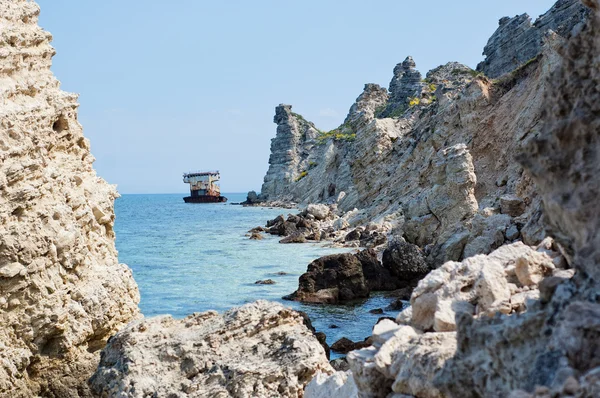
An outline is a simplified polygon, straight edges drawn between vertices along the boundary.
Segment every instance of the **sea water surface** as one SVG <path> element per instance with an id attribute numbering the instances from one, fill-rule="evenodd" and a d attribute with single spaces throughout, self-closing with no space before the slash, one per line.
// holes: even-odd
<path id="1" fill-rule="evenodd" d="M 247 231 L 281 214 L 285 216 L 295 210 L 258 207 L 244 207 L 230 203 L 245 201 L 245 194 L 224 194 L 230 199 L 228 204 L 187 204 L 183 202 L 183 194 L 138 195 L 124 195 L 115 201 L 116 220 L 115 224 L 116 242 L 120 262 L 130 265 L 141 293 L 140 311 L 146 316 L 170 314 L 178 318 L 197 312 L 212 310 L 222 311 L 259 299 L 273 300 L 306 312 L 317 330 L 326 333 L 329 345 L 343 336 L 358 341 L 370 336 L 373 326 L 381 316 L 396 316 L 398 311 L 376 316 L 368 310 L 386 307 L 390 300 L 381 295 L 349 305 L 310 305 L 282 300 L 281 297 L 296 290 L 299 276 L 306 271 L 308 264 L 315 259 L 328 254 L 345 252 L 349 249 L 326 248 L 321 244 L 278 244 L 280 238 L 264 234 L 265 239 L 260 241 L 248 240 Z M 274 279 L 275 285 L 256 285 L 256 280 Z"/>

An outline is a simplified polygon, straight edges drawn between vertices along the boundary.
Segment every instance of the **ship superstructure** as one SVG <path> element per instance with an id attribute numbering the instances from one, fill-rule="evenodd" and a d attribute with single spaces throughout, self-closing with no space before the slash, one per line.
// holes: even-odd
<path id="1" fill-rule="evenodd" d="M 220 179 L 220 175 L 219 171 L 196 171 L 183 174 L 183 182 L 190 184 L 190 196 L 184 198 L 185 203 L 211 203 L 226 202 L 227 198 L 221 196 L 218 182 Z"/>

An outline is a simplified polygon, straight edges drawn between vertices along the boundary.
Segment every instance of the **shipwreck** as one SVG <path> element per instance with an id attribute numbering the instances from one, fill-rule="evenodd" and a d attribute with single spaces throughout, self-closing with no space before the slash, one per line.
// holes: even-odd
<path id="1" fill-rule="evenodd" d="M 196 172 L 183 173 L 183 182 L 190 184 L 190 196 L 184 197 L 184 201 L 187 203 L 213 203 L 226 202 L 228 198 L 221 196 L 219 183 L 220 175 L 219 171 L 198 171 Z"/>

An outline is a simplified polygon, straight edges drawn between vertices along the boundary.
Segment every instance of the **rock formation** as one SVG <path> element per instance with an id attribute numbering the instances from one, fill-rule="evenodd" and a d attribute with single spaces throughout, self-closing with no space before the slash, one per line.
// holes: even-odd
<path id="1" fill-rule="evenodd" d="M 321 257 L 308 265 L 307 272 L 300 276 L 298 289 L 290 295 L 284 297 L 284 299 L 313 303 L 336 304 L 356 299 L 369 297 L 371 291 L 391 291 L 399 289 L 408 289 L 409 293 L 416 285 L 430 270 L 417 247 L 408 243 L 399 241 L 390 243 L 383 253 L 383 263 L 379 262 L 377 254 L 373 249 L 365 250 L 354 254 L 348 253 L 338 254 Z"/>
<path id="2" fill-rule="evenodd" d="M 278 125 L 276 137 L 272 140 L 271 147 L 271 155 L 269 161 L 270 167 L 265 179 L 263 190 L 263 195 L 268 192 L 271 196 L 285 196 L 286 186 L 298 180 L 302 177 L 301 168 L 307 166 L 301 162 L 306 153 L 310 151 L 317 136 L 318 132 L 312 123 L 306 121 L 300 115 L 296 114 L 291 111 L 291 105 L 280 104 L 276 109 L 276 113 L 273 121 Z"/>
<path id="3" fill-rule="evenodd" d="M 538 18 L 532 26 L 530 15 L 524 14 L 512 18 L 506 17 L 499 20 L 499 27 L 489 40 L 483 52 L 486 59 L 477 66 L 477 70 L 483 72 L 487 77 L 495 78 L 515 70 L 521 65 L 534 58 L 540 53 L 543 43 L 543 38 L 547 31 L 551 30 L 563 37 L 568 38 L 575 25 L 579 24 L 584 20 L 587 13 L 587 8 L 583 6 L 579 0 L 558 0 L 548 12 Z"/>
<path id="4" fill-rule="evenodd" d="M 488 59 L 479 67 L 496 81 L 455 61 L 431 70 L 423 80 L 411 56 L 396 66 L 388 91 L 375 84 L 368 84 L 352 106 L 343 124 L 331 131 L 321 131 L 287 106 L 279 106 L 276 111 L 277 135 L 273 142 L 269 168 L 261 192 L 261 200 L 297 202 L 304 206 L 313 203 L 336 204 L 338 214 L 348 222 L 347 233 L 369 222 L 391 225 L 391 233 L 423 248 L 430 266 L 438 266 L 447 261 L 458 261 L 477 254 L 487 254 L 506 243 L 521 240 L 530 245 L 538 245 L 545 235 L 541 221 L 540 201 L 529 174 L 514 160 L 514 156 L 539 134 L 544 110 L 542 102 L 548 79 L 559 63 L 558 49 L 573 27 L 581 27 L 590 12 L 576 0 L 560 0 L 532 26 L 527 15 L 512 19 L 504 19 L 485 50 Z"/>
<path id="5" fill-rule="evenodd" d="M 489 255 L 480 255 L 465 259 L 462 263 L 449 262 L 428 274 L 418 285 L 411 297 L 411 307 L 401 312 L 396 321 L 383 320 L 375 326 L 371 340 L 372 346 L 351 352 L 347 357 L 352 375 L 352 382 L 362 396 L 385 397 L 392 393 L 421 397 L 470 396 L 470 392 L 458 393 L 465 385 L 452 380 L 446 382 L 457 390 L 447 396 L 439 384 L 439 377 L 446 363 L 451 360 L 462 347 L 457 332 L 457 313 L 462 317 L 487 318 L 497 313 L 516 315 L 528 311 L 536 311 L 540 294 L 537 283 L 546 277 L 550 277 L 564 282 L 573 276 L 573 270 L 564 269 L 568 265 L 550 238 L 546 240 L 535 250 L 519 242 L 501 247 Z M 309 390 L 321 393 L 335 384 L 320 376 L 313 383 Z M 479 391 L 484 396 L 506 396 L 496 391 Z M 519 336 L 516 327 L 511 337 Z M 338 380 L 341 375 L 333 375 L 331 380 Z M 482 344 L 491 344 L 490 341 L 482 340 Z M 515 372 L 523 370 L 521 365 Z M 497 336 L 506 340 L 506 336 Z"/>
<path id="6" fill-rule="evenodd" d="M 396 322 L 382 321 L 373 329 L 373 347 L 351 352 L 347 357 L 352 372 L 316 377 L 307 388 L 307 397 L 325 396 L 328 392 L 347 390 L 354 396 L 384 397 L 391 396 L 438 397 L 597 397 L 600 393 L 600 364 L 599 360 L 600 322 L 600 307 L 598 303 L 600 210 L 595 199 L 599 193 L 600 109 L 600 3 L 596 0 L 585 0 L 584 4 L 594 9 L 587 26 L 576 31 L 567 45 L 560 50 L 562 61 L 546 85 L 542 128 L 539 136 L 526 144 L 519 159 L 531 175 L 541 196 L 546 229 L 556 240 L 544 240 L 536 251 L 519 242 L 502 247 L 489 255 L 467 258 L 461 263 L 449 262 L 431 273 L 419 283 L 411 298 L 412 307 L 400 313 Z M 509 197 L 506 209 L 519 209 Z"/>
<path id="7" fill-rule="evenodd" d="M 389 89 L 390 95 L 386 107 L 378 116 L 383 117 L 389 117 L 394 114 L 399 115 L 403 113 L 409 105 L 412 98 L 420 98 L 423 89 L 426 85 L 422 80 L 422 76 L 420 72 L 416 70 L 416 64 L 410 55 L 401 63 L 396 66 L 393 71 L 394 75 L 389 85 Z"/>
<path id="8" fill-rule="evenodd" d="M 212 311 L 194 314 L 182 320 L 175 320 L 168 316 L 133 322 L 112 338 L 103 353 L 99 368 L 90 381 L 93 391 L 101 397 L 144 397 L 151 396 L 170 397 L 174 396 L 189 397 L 301 397 L 305 386 L 318 371 L 332 372 L 323 348 L 307 327 L 301 314 L 275 303 L 259 301 L 229 311 L 222 315 Z"/>
<path id="9" fill-rule="evenodd" d="M 3 103 L 0 115 L 0 253 L 0 396 L 21 397 L 41 396 L 60 397 L 89 396 L 87 380 L 97 366 L 100 350 L 110 336 L 138 314 L 139 294 L 130 270 L 118 261 L 115 247 L 113 201 L 117 195 L 115 188 L 96 176 L 88 143 L 77 120 L 77 96 L 60 90 L 59 83 L 50 70 L 54 49 L 50 46 L 51 35 L 37 26 L 39 7 L 30 0 L 2 0 L 0 4 L 0 91 Z"/>

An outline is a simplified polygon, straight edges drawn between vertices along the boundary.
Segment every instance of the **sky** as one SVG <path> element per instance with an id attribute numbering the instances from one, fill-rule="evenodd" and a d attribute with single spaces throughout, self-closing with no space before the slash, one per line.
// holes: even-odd
<path id="1" fill-rule="evenodd" d="M 352 0 L 339 1 L 311 0 L 288 2 L 279 0 L 229 1 L 181 0 L 114 0 L 92 1 L 70 0 L 38 0 L 41 10 L 40 25 L 54 35 L 53 44 L 57 51 L 52 67 L 64 90 L 80 94 L 79 119 L 90 142 L 97 172 L 122 193 L 186 193 L 189 187 L 181 181 L 183 171 L 214 169 L 221 170 L 222 192 L 259 191 L 268 166 L 271 139 L 275 136 L 274 109 L 284 102 L 325 131 L 339 126 L 366 83 L 377 83 L 387 88 L 395 65 L 411 55 L 422 73 L 447 62 L 457 61 L 474 68 L 482 59 L 482 50 L 502 17 L 526 13 L 535 18 L 549 9 L 555 0 L 450 1 Z"/>

